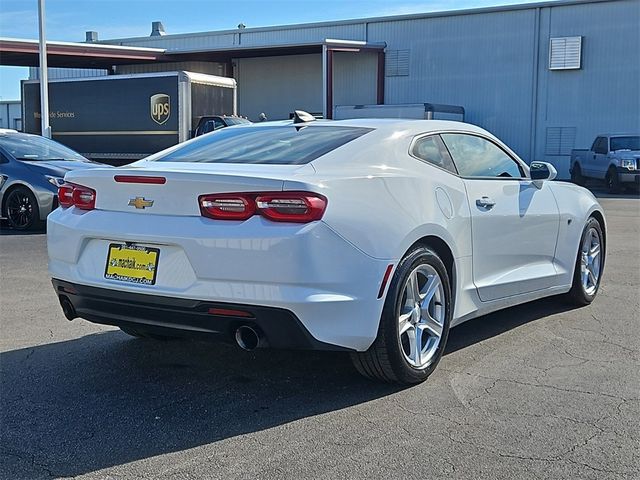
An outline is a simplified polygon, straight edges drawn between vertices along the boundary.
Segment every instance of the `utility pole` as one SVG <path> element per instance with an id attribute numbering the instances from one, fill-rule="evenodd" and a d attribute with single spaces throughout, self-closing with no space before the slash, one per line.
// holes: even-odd
<path id="1" fill-rule="evenodd" d="M 42 137 L 51 138 L 51 128 L 49 122 L 49 108 L 48 85 L 47 53 L 46 46 L 45 13 L 45 0 L 38 0 L 39 30 L 39 44 L 40 84 L 41 121 Z"/>

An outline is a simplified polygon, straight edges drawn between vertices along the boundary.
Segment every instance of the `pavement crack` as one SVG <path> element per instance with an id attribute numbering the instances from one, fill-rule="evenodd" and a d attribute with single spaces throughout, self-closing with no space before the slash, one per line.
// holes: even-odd
<path id="1" fill-rule="evenodd" d="M 503 382 L 532 387 L 537 388 L 546 388 L 569 393 L 579 393 L 589 395 L 599 396 L 621 400 L 629 400 L 631 399 L 616 395 L 600 392 L 594 392 L 586 390 L 564 388 L 553 385 L 538 383 L 523 382 L 523 381 L 511 379 L 490 377 L 469 373 L 465 373 L 466 375 L 487 380 L 492 380 L 496 382 Z M 488 388 L 489 391 L 495 384 Z M 480 395 L 481 397 L 484 393 Z"/>
<path id="2" fill-rule="evenodd" d="M 56 474 L 52 471 L 50 467 L 40 462 L 36 461 L 34 454 L 23 452 L 14 452 L 4 449 L 0 450 L 0 454 L 15 457 L 21 460 L 30 463 L 34 467 L 38 468 L 44 471 L 49 477 L 56 478 L 70 478 L 65 475 Z"/>

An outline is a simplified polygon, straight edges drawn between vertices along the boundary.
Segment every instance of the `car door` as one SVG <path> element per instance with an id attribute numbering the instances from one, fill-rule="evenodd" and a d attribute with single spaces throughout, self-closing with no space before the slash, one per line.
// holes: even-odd
<path id="1" fill-rule="evenodd" d="M 554 286 L 557 276 L 554 261 L 559 225 L 559 212 L 555 199 L 547 182 L 535 184 L 528 177 L 522 164 L 494 141 L 481 136 L 459 133 L 448 133 L 441 135 L 464 182 L 471 214 L 473 279 L 481 301 L 491 301 L 512 296 L 519 295 Z"/>
<path id="2" fill-rule="evenodd" d="M 601 179 L 604 179 L 609 166 L 608 156 L 609 146 L 608 137 L 603 136 L 598 138 L 593 148 L 593 153 L 590 165 L 589 163 L 590 176 Z"/>

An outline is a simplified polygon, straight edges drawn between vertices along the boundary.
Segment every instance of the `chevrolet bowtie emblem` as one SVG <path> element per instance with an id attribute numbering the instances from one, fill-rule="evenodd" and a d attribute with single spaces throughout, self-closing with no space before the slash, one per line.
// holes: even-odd
<path id="1" fill-rule="evenodd" d="M 147 207 L 152 207 L 154 202 L 153 200 L 147 200 L 143 197 L 137 197 L 129 200 L 128 206 L 133 206 L 137 209 L 144 209 Z"/>

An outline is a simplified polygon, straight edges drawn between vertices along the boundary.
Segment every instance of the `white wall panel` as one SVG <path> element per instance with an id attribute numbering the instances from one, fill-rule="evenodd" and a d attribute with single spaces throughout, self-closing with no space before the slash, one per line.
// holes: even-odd
<path id="1" fill-rule="evenodd" d="M 257 120 L 260 113 L 264 112 L 269 120 L 284 119 L 289 118 L 289 113 L 296 109 L 300 109 L 312 112 L 322 112 L 322 60 L 320 54 L 275 57 L 245 58 L 235 60 L 235 76 L 238 86 L 238 114 L 247 116 L 252 120 Z"/>
<path id="2" fill-rule="evenodd" d="M 364 53 L 342 52 L 334 52 L 333 79 L 333 101 L 334 105 L 375 104 L 377 99 L 377 53 L 368 52 Z"/>

